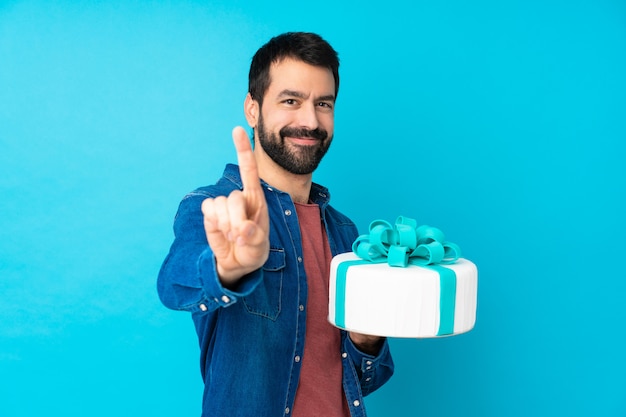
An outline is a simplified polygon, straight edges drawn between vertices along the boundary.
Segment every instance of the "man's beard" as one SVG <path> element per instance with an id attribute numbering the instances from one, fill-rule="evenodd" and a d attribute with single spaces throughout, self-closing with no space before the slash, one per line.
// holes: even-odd
<path id="1" fill-rule="evenodd" d="M 313 130 L 284 127 L 280 130 L 278 135 L 272 132 L 266 131 L 264 125 L 262 115 L 258 119 L 257 132 L 260 144 L 266 154 L 276 163 L 288 172 L 299 175 L 308 174 L 312 173 L 317 167 L 326 153 L 332 141 L 332 137 L 329 138 L 326 130 L 319 128 Z M 299 146 L 285 143 L 285 137 L 313 138 L 319 141 L 316 145 Z"/>

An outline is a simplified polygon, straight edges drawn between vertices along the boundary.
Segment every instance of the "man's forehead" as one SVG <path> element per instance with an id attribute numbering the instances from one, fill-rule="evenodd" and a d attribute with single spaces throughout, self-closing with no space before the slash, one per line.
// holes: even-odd
<path id="1" fill-rule="evenodd" d="M 331 69 L 324 67 L 311 65 L 303 61 L 288 57 L 271 64 L 269 74 L 269 80 L 268 91 L 272 90 L 274 94 L 280 94 L 286 91 L 297 92 L 300 94 L 310 94 L 310 90 L 314 90 L 316 96 L 334 96 L 335 86 L 335 81 Z"/>

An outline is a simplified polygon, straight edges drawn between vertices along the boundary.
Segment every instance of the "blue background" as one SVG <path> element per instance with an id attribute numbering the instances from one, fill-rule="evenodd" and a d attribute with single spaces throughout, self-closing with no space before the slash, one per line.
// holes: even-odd
<path id="1" fill-rule="evenodd" d="M 180 198 L 195 187 L 215 182 L 226 163 L 236 160 L 229 133 L 234 125 L 245 124 L 242 110 L 251 55 L 272 36 L 288 30 L 316 31 L 340 52 L 342 81 L 336 113 L 336 140 L 314 179 L 332 188 L 334 205 L 354 218 L 363 234 L 371 220 L 408 216 L 442 229 L 480 269 L 478 321 L 472 333 L 437 340 L 391 339 L 397 370 L 391 382 L 365 400 L 370 416 L 626 416 L 625 294 L 626 130 L 626 3 L 616 0 L 379 2 L 275 1 L 155 2 L 18 1 L 0 2 L 0 416 L 199 416 L 201 390 L 195 334 L 188 314 L 166 310 L 157 300 L 155 276 L 173 238 L 171 224 Z"/>

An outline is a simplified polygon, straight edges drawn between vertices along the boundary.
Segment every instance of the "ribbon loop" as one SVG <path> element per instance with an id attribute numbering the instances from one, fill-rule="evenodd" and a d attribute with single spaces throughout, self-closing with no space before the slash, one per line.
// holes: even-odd
<path id="1" fill-rule="evenodd" d="M 407 267 L 409 262 L 409 256 L 405 247 L 399 246 L 392 246 L 389 250 L 387 261 L 390 266 Z"/>

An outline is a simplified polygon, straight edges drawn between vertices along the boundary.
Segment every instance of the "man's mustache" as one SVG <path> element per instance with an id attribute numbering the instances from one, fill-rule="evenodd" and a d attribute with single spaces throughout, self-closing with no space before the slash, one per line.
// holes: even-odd
<path id="1" fill-rule="evenodd" d="M 292 137 L 311 138 L 322 141 L 328 138 L 328 132 L 324 129 L 318 128 L 311 130 L 312 129 L 298 128 L 285 127 L 280 130 L 280 137 L 284 139 L 286 137 Z"/>

